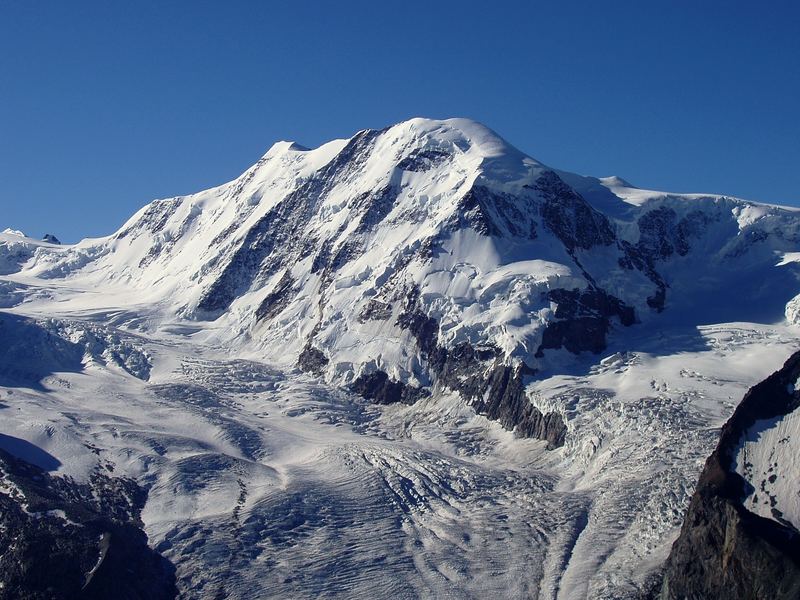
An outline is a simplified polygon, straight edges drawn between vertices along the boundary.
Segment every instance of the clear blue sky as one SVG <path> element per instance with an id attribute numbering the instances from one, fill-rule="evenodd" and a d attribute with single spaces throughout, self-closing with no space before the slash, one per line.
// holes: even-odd
<path id="1" fill-rule="evenodd" d="M 290 139 L 311 147 L 367 127 L 382 127 L 413 116 L 468 116 L 487 124 L 523 151 L 554 167 L 599 176 L 617 174 L 639 186 L 676 191 L 718 192 L 783 204 L 800 204 L 800 10 L 796 1 L 708 1 L 452 2 L 448 1 L 356 2 L 57 1 L 0 0 L 0 229 L 11 226 L 38 237 L 49 231 L 68 241 L 110 233 L 150 199 L 194 192 L 235 178 L 278 139 Z"/>

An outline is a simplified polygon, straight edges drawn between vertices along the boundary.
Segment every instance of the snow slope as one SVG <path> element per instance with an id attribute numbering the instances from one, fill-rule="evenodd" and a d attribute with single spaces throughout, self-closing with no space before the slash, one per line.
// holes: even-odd
<path id="1" fill-rule="evenodd" d="M 551 169 L 516 150 L 487 128 L 471 121 L 415 119 L 380 131 L 366 130 L 311 150 L 289 142 L 278 142 L 244 175 L 215 189 L 148 204 L 111 236 L 60 247 L 3 234 L 7 270 L 0 278 L 0 430 L 5 437 L 29 442 L 57 459 L 53 473 L 87 481 L 96 468 L 135 478 L 150 492 L 142 516 L 152 546 L 175 565 L 179 591 L 190 597 L 370 597 L 389 592 L 402 597 L 446 597 L 633 598 L 649 586 L 677 531 L 703 461 L 743 393 L 795 350 L 799 331 L 785 317 L 788 303 L 799 294 L 800 211 L 718 196 L 689 196 L 637 190 L 618 178 L 594 179 Z"/>
<path id="2" fill-rule="evenodd" d="M 750 485 L 743 502 L 746 508 L 754 513 L 792 527 L 796 530 L 800 527 L 800 484 L 797 477 L 800 458 L 800 449 L 798 439 L 800 435 L 800 414 L 796 409 L 786 415 L 782 415 L 769 419 L 756 421 L 744 434 L 739 451 L 735 458 L 735 470 Z M 793 384 L 789 393 L 795 393 Z"/>

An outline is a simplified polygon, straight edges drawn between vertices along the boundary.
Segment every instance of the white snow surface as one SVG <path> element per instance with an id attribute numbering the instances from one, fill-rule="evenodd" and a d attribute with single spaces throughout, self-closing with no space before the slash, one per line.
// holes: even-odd
<path id="1" fill-rule="evenodd" d="M 779 418 L 758 421 L 745 433 L 735 460 L 735 469 L 749 484 L 748 492 L 744 500 L 744 504 L 749 511 L 784 524 L 788 524 L 796 529 L 800 528 L 800 481 L 797 476 L 800 471 L 800 411 L 796 410 Z"/>
<path id="2" fill-rule="evenodd" d="M 609 220 L 620 238 L 636 245 L 641 215 L 664 206 L 680 217 L 701 214 L 702 229 L 685 255 L 674 254 L 659 264 L 670 288 L 663 314 L 647 308 L 651 284 L 641 272 L 621 269 L 617 247 L 578 248 L 571 256 L 536 214 L 522 214 L 538 235 L 531 240 L 503 231 L 489 237 L 467 227 L 447 228 L 463 209 L 459 203 L 475 184 L 540 205 L 536 181 L 548 169 L 473 121 L 415 119 L 379 132 L 365 132 L 309 150 L 290 142 L 278 142 L 242 177 L 214 189 L 148 204 L 111 236 L 58 247 L 5 232 L 0 237 L 0 446 L 10 450 L 26 440 L 58 461 L 54 472 L 85 480 L 96 467 L 133 477 L 150 490 L 143 521 L 151 544 L 176 565 L 180 593 L 194 598 L 316 597 L 487 597 L 559 599 L 638 597 L 670 550 L 703 463 L 716 444 L 719 429 L 748 388 L 776 369 L 797 348 L 800 332 L 784 319 L 785 304 L 800 291 L 788 253 L 800 251 L 800 216 L 796 211 L 718 196 L 690 196 L 638 191 L 618 178 L 595 179 L 557 172 Z M 568 430 L 565 447 L 548 452 L 544 442 L 517 437 L 473 411 L 457 394 L 441 389 L 412 405 L 375 406 L 342 387 L 364 370 L 380 368 L 402 382 L 430 384 L 423 357 L 397 321 L 403 299 L 385 295 L 385 283 L 395 281 L 397 291 L 417 286 L 423 312 L 439 321 L 439 345 L 494 344 L 507 359 L 524 360 L 540 369 L 525 388 L 534 407 L 563 415 Z M 248 233 L 362 138 L 368 148 L 317 189 L 310 215 L 270 256 L 295 243 L 327 244 L 332 254 L 357 239 L 354 255 L 334 270 L 313 272 L 314 252 L 294 254 L 273 273 L 260 262 L 238 286 L 228 309 L 216 312 L 198 309 L 208 291 L 254 238 Z M 561 349 L 534 356 L 555 309 L 543 294 L 552 289 L 586 289 L 589 270 L 601 286 L 636 309 L 640 323 L 626 328 L 614 322 L 604 353 L 574 355 Z M 293 283 L 291 296 L 272 319 L 258 320 L 254 313 L 287 272 Z M 297 371 L 297 354 L 310 339 L 330 359 L 320 379 Z M 394 190 L 385 216 L 361 229 L 362 200 L 386 189 Z M 766 428 L 748 456 L 767 456 L 780 443 L 779 433 Z M 786 520 L 797 524 L 789 487 L 772 489 Z M 391 315 L 379 320 L 359 319 L 370 302 L 379 301 Z M 790 454 L 781 454 L 781 469 L 796 474 Z M 432 237 L 439 241 L 431 255 L 421 251 Z"/>
<path id="3" fill-rule="evenodd" d="M 47 248 L 56 248 L 59 246 L 46 242 L 30 238 L 20 231 L 7 228 L 0 233 L 0 274 L 4 275 L 17 272 L 33 257 L 37 249 L 42 247 Z"/>

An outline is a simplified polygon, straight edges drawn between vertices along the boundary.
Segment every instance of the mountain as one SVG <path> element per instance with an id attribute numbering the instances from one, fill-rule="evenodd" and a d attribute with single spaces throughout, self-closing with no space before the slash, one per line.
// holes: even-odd
<path id="1" fill-rule="evenodd" d="M 800 308 L 800 211 L 722 196 L 674 194 L 637 189 L 618 177 L 592 178 L 550 168 L 512 147 L 491 130 L 473 121 L 414 119 L 383 130 L 366 130 L 312 149 L 280 141 L 237 180 L 196 194 L 151 202 L 111 236 L 65 245 L 36 241 L 8 229 L 0 238 L 0 307 L 7 308 L 0 330 L 3 346 L 0 388 L 25 401 L 3 430 L 56 456 L 56 475 L 87 479 L 95 469 L 110 467 L 148 492 L 141 520 L 153 548 L 174 565 L 177 589 L 198 597 L 254 594 L 367 597 L 395 589 L 411 596 L 499 593 L 546 598 L 638 597 L 657 580 L 691 497 L 698 472 L 738 399 L 796 349 Z M 320 569 L 297 571 L 315 560 Z"/>
<path id="2" fill-rule="evenodd" d="M 142 297 L 168 303 L 168 314 L 222 324 L 221 342 L 254 347 L 262 357 L 284 364 L 296 363 L 337 386 L 348 386 L 379 402 L 413 402 L 439 385 L 458 391 L 481 412 L 526 435 L 544 436 L 557 446 L 565 433 L 559 417 L 526 407 L 521 390 L 522 376 L 557 371 L 565 353 L 601 352 L 610 330 L 648 321 L 668 306 L 677 318 L 737 320 L 778 317 L 795 291 L 794 263 L 775 269 L 775 255 L 795 250 L 800 240 L 800 212 L 719 197 L 661 195 L 635 190 L 618 179 L 599 180 L 559 174 L 513 148 L 486 127 L 466 120 L 432 121 L 417 118 L 382 131 L 362 131 L 349 140 L 331 142 L 313 151 L 285 141 L 274 145 L 260 161 L 234 182 L 199 194 L 152 202 L 109 238 L 80 244 L 64 254 L 44 254 L 31 271 L 44 279 L 78 272 L 82 281 L 134 289 Z"/>

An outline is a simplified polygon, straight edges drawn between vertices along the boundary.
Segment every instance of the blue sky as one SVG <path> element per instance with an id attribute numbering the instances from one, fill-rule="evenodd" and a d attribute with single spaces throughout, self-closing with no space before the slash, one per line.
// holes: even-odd
<path id="1" fill-rule="evenodd" d="M 590 175 L 620 175 L 638 186 L 675 191 L 717 192 L 776 203 L 800 205 L 800 9 L 796 2 L 777 0 L 761 6 L 739 1 L 489 2 L 442 1 L 366 2 L 44 1 L 0 0 L 0 228 L 16 227 L 35 237 L 51 231 L 66 241 L 111 233 L 142 205 L 155 198 L 191 193 L 232 179 L 257 160 L 276 139 L 292 139 L 309 147 L 369 127 L 382 127 L 413 116 L 473 118 L 487 124 L 520 149 L 549 165 Z"/>

